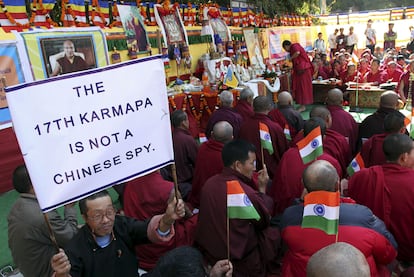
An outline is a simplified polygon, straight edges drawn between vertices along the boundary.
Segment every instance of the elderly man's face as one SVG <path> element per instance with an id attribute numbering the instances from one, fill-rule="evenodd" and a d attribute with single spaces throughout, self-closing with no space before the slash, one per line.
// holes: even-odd
<path id="1" fill-rule="evenodd" d="M 66 56 L 70 58 L 74 56 L 75 48 L 73 43 L 68 41 L 67 40 L 64 44 L 64 51 Z"/>
<path id="2" fill-rule="evenodd" d="M 91 200 L 87 200 L 86 204 L 87 208 L 87 213 L 84 217 L 86 223 L 92 231 L 96 236 L 100 237 L 111 234 L 113 228 L 115 217 L 116 212 L 113 206 L 112 200 L 109 196 L 105 196 Z"/>

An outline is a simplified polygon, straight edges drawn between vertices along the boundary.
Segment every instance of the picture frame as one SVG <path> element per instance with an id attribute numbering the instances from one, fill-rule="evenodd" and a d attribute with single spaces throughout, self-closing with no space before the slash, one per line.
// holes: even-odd
<path id="1" fill-rule="evenodd" d="M 87 66 L 82 66 L 82 70 L 102 67 L 109 64 L 107 45 L 104 33 L 99 27 L 90 27 L 88 28 L 63 28 L 56 30 L 45 30 L 41 29 L 33 31 L 17 33 L 15 34 L 18 41 L 18 47 L 20 56 L 24 57 L 28 67 L 31 68 L 30 76 L 25 76 L 27 80 L 40 80 L 52 77 L 52 70 L 54 67 L 52 56 L 64 52 L 64 45 L 65 41 L 71 41 L 76 55 L 80 56 L 85 62 Z M 76 72 L 76 69 L 71 72 Z"/>

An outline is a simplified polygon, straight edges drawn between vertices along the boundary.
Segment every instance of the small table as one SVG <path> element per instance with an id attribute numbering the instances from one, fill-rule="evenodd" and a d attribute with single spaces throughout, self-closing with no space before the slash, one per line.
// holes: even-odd
<path id="1" fill-rule="evenodd" d="M 349 103 L 351 107 L 356 106 L 363 108 L 377 108 L 379 107 L 380 97 L 382 93 L 386 91 L 385 89 L 381 89 L 378 87 L 370 86 L 372 87 L 364 87 L 358 88 L 358 90 L 355 88 L 348 88 L 347 91 L 349 94 Z M 358 95 L 358 103 L 356 103 L 356 95 Z"/>
<path id="2" fill-rule="evenodd" d="M 318 81 L 319 80 L 314 80 L 313 82 L 312 80 L 313 96 L 313 102 L 315 103 L 319 103 L 324 104 L 326 101 L 327 95 L 329 90 L 330 90 L 337 87 L 337 81 L 331 82 L 333 81 L 328 80 L 324 80 Z"/>

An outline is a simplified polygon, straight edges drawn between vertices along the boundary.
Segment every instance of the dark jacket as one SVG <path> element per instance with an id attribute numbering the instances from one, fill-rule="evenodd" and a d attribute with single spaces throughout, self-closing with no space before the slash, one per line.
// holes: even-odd
<path id="1" fill-rule="evenodd" d="M 90 229 L 86 224 L 71 241 L 67 249 L 65 250 L 70 261 L 71 265 L 71 269 L 70 273 L 72 277 L 82 276 L 83 277 L 109 277 L 122 276 L 129 277 L 138 276 L 138 261 L 135 254 L 134 245 L 150 242 L 147 236 L 148 221 L 139 221 L 126 217 L 120 216 L 116 216 L 113 231 L 114 237 L 111 243 L 107 247 L 102 248 L 97 245 Z"/>

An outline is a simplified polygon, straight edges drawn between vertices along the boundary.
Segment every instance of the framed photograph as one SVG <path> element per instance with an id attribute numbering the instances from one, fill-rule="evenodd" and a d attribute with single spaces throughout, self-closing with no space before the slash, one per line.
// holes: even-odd
<path id="1" fill-rule="evenodd" d="M 108 65 L 108 54 L 106 40 L 103 32 L 97 27 L 89 28 L 63 28 L 56 30 L 39 30 L 27 32 L 15 33 L 19 43 L 19 54 L 26 56 L 31 69 L 32 78 L 26 78 L 29 79 L 40 80 L 56 76 L 100 67 Z"/>
<path id="2" fill-rule="evenodd" d="M 93 41 L 91 36 L 69 36 L 62 38 L 43 38 L 39 40 L 40 44 L 43 62 L 46 67 L 47 77 L 50 77 L 89 69 L 97 67 Z"/>
<path id="3" fill-rule="evenodd" d="M 177 9 L 174 9 L 173 5 L 165 6 L 158 4 L 154 4 L 154 10 L 156 21 L 160 29 L 163 36 L 164 42 L 166 42 L 166 45 L 175 45 L 175 44 L 179 45 L 184 44 L 188 45 L 188 39 L 187 34 L 182 21 L 180 14 Z"/>
<path id="4" fill-rule="evenodd" d="M 121 5 L 117 5 L 120 16 L 126 36 L 127 40 L 128 49 L 128 53 L 142 53 L 148 51 L 148 45 L 150 45 L 147 34 L 146 28 L 141 16 L 140 12 L 136 6 Z"/>

